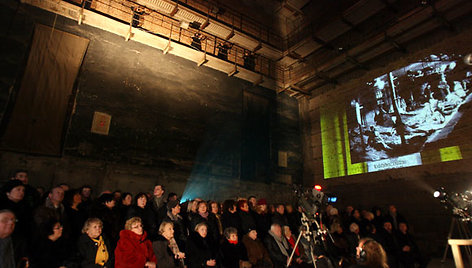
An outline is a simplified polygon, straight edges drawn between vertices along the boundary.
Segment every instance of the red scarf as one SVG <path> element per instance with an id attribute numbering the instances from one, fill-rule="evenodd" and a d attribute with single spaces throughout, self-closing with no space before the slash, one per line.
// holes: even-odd
<path id="1" fill-rule="evenodd" d="M 229 240 L 228 238 L 228 242 L 231 244 L 237 245 L 238 244 L 238 240 Z"/>
<path id="2" fill-rule="evenodd" d="M 288 239 L 287 239 L 290 244 L 292 248 L 293 249 L 295 245 L 295 241 L 293 236 L 292 236 Z M 298 248 L 298 244 L 297 247 L 295 250 L 295 252 L 296 256 L 300 256 L 299 250 Z"/>

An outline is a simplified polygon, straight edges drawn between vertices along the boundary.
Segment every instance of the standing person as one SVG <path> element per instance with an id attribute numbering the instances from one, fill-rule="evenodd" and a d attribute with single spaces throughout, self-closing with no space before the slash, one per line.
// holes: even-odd
<path id="1" fill-rule="evenodd" d="M 109 193 L 103 193 L 98 199 L 99 203 L 96 209 L 92 213 L 92 217 L 98 218 L 102 221 L 102 225 L 103 231 L 106 236 L 110 241 L 112 248 L 114 248 L 119 238 L 119 233 L 122 228 L 120 224 L 120 220 L 118 211 L 116 209 L 116 201 L 113 195 Z"/>
<path id="2" fill-rule="evenodd" d="M 34 221 L 37 227 L 41 227 L 42 224 L 54 220 L 62 223 L 67 224 L 65 209 L 64 205 L 62 204 L 64 197 L 64 191 L 61 187 L 57 186 L 52 189 L 49 194 L 42 206 L 38 207 L 34 213 Z M 61 236 L 66 234 L 68 230 L 67 229 L 68 226 L 66 226 L 66 230 L 61 230 Z"/>
<path id="3" fill-rule="evenodd" d="M 202 223 L 202 222 L 206 224 L 208 229 L 208 238 L 211 239 L 214 244 L 218 243 L 219 241 L 219 236 L 218 225 L 216 217 L 208 211 L 208 206 L 206 202 L 204 201 L 200 201 L 197 205 L 197 212 L 192 219 L 191 225 L 190 229 L 194 229 L 198 223 Z"/>
<path id="4" fill-rule="evenodd" d="M 2 195 L 0 198 L 0 209 L 5 209 L 9 210 L 15 214 L 16 222 L 14 231 L 12 235 L 12 239 L 14 244 L 15 256 L 16 260 L 27 255 L 27 247 L 31 242 L 31 235 L 33 214 L 32 209 L 24 199 L 25 187 L 20 180 L 11 180 L 6 182 L 2 189 Z"/>
<path id="5" fill-rule="evenodd" d="M 276 223 L 280 225 L 280 226 L 284 226 L 289 225 L 289 223 L 285 214 L 285 208 L 284 204 L 276 204 L 275 208 L 275 212 L 273 216 L 272 217 L 272 223 Z"/>
<path id="6" fill-rule="evenodd" d="M 135 196 L 134 204 L 130 207 L 127 213 L 127 219 L 135 217 L 139 217 L 141 220 L 145 231 L 149 234 L 149 238 L 153 240 L 157 235 L 157 229 L 156 225 L 155 216 L 151 208 L 147 206 L 148 198 L 146 194 L 141 192 Z"/>
<path id="7" fill-rule="evenodd" d="M 259 238 L 260 236 L 261 241 L 263 241 L 266 235 L 269 230 L 271 224 L 271 220 L 268 211 L 267 203 L 265 199 L 259 199 L 257 203 L 255 220 L 256 224 L 256 228 Z"/>
<path id="8" fill-rule="evenodd" d="M 158 184 L 154 186 L 153 191 L 153 195 L 149 201 L 148 204 L 154 214 L 155 218 L 155 221 L 156 229 L 157 231 L 157 226 L 159 226 L 166 216 L 167 212 L 166 201 L 164 197 L 165 189 L 163 185 Z"/>
<path id="9" fill-rule="evenodd" d="M 158 266 L 161 268 L 183 268 L 184 266 L 183 260 L 185 257 L 185 253 L 181 252 L 174 238 L 173 222 L 163 221 L 159 228 L 159 235 L 153 243 L 153 249 L 159 262 Z"/>
<path id="10" fill-rule="evenodd" d="M 209 203 L 210 209 L 210 213 L 214 215 L 215 216 L 218 229 L 219 236 L 220 238 L 223 234 L 222 217 L 220 211 L 220 206 L 217 201 L 212 201 Z"/>
<path id="11" fill-rule="evenodd" d="M 172 200 L 167 203 L 167 210 L 168 208 L 167 216 L 164 221 L 171 222 L 173 225 L 173 232 L 174 230 L 173 237 L 179 247 L 179 248 L 184 250 L 186 248 L 186 244 L 188 233 L 188 232 L 185 226 L 183 219 L 180 214 L 181 208 L 179 201 L 175 200 Z"/>
<path id="12" fill-rule="evenodd" d="M 102 235 L 103 224 L 101 220 L 97 218 L 89 218 L 84 224 L 82 231 L 83 233 L 79 239 L 78 244 L 78 249 L 81 268 L 88 268 L 113 267 L 114 261 L 114 256 L 113 249 L 107 239 L 107 238 Z"/>
<path id="13" fill-rule="evenodd" d="M 122 194 L 122 197 L 120 205 L 118 206 L 120 217 L 120 227 L 123 227 L 126 221 L 127 213 L 132 204 L 133 200 L 133 197 L 131 193 L 127 192 L 126 192 Z"/>
<path id="14" fill-rule="evenodd" d="M 207 238 L 208 231 L 207 227 L 205 223 L 199 223 L 195 228 L 194 232 L 191 233 L 188 240 L 187 245 L 186 253 L 187 257 L 187 262 L 188 268 L 216 267 L 217 263 L 216 262 L 217 251 L 215 246 L 210 239 Z"/>
<path id="15" fill-rule="evenodd" d="M 244 230 L 247 230 L 251 228 L 255 228 L 256 224 L 254 219 L 249 210 L 249 206 L 247 201 L 245 200 L 242 200 L 238 201 L 239 214 L 241 221 L 241 230 L 239 230 L 239 236 L 242 237 L 244 233 L 243 229 Z"/>
<path id="16" fill-rule="evenodd" d="M 80 209 L 89 215 L 91 209 L 93 204 L 92 195 L 92 187 L 89 185 L 83 185 L 79 190 L 82 200 L 81 204 L 79 205 L 79 209 Z"/>
<path id="17" fill-rule="evenodd" d="M 18 180 L 22 182 L 22 183 L 25 187 L 25 194 L 24 199 L 29 206 L 33 209 L 40 205 L 41 201 L 41 197 L 39 192 L 35 188 L 30 185 L 29 184 L 29 180 L 28 171 L 23 169 L 19 169 L 18 171 L 17 169 L 11 179 L 14 180 Z"/>
<path id="18" fill-rule="evenodd" d="M 79 190 L 70 190 L 65 193 L 64 203 L 65 207 L 65 213 L 70 224 L 69 227 L 70 231 L 69 232 L 69 239 L 70 243 L 74 248 L 76 244 L 77 246 L 77 242 L 82 233 L 83 226 L 87 218 L 87 214 L 78 207 L 82 201 L 81 196 Z"/>
<path id="19" fill-rule="evenodd" d="M 15 224 L 16 220 L 15 215 L 11 211 L 3 209 L 5 210 L 0 210 L 0 267 L 5 268 L 16 268 L 15 262 L 14 251 L 11 236 L 15 228 Z"/>
<path id="20" fill-rule="evenodd" d="M 127 220 L 125 224 L 125 230 L 120 231 L 120 237 L 115 252 L 115 268 L 155 268 L 157 260 L 152 248 L 151 241 L 147 237 L 147 233 L 143 229 L 142 220 L 138 217 L 134 217 Z"/>
<path id="21" fill-rule="evenodd" d="M 239 231 L 237 232 L 242 232 L 241 222 L 241 218 L 237 212 L 237 208 L 236 203 L 234 200 L 225 200 L 223 203 L 223 208 L 222 221 L 223 229 L 225 229 L 229 227 L 233 227 L 237 229 Z"/>

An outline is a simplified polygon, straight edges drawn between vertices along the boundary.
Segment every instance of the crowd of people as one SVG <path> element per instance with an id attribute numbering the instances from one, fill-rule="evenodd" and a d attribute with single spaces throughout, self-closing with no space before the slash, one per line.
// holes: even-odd
<path id="1" fill-rule="evenodd" d="M 320 267 L 347 267 L 353 265 L 360 267 L 415 267 L 415 263 L 425 266 L 414 239 L 409 233 L 407 220 L 391 205 L 385 215 L 378 207 L 371 211 L 359 210 L 349 205 L 342 214 L 331 204 L 318 213 L 321 228 L 329 229 L 314 249 L 306 237 L 302 235 L 298 243 L 299 233 L 305 230 L 301 221 L 302 208 L 291 204 L 268 204 L 266 199 L 253 196 L 236 200 L 228 199 L 221 203 L 213 200 L 207 201 L 198 198 L 181 203 L 176 193 L 166 194 L 164 185 L 156 184 L 150 193 L 142 192 L 135 195 L 119 191 L 105 191 L 94 199 L 92 186 L 85 185 L 76 190 L 65 184 L 60 184 L 46 192 L 41 188 L 32 187 L 28 182 L 27 170 L 19 170 L 1 187 L 0 210 L 0 267 L 121 267 L 200 268 L 204 267 L 251 268 L 286 267 L 290 259 L 290 267 L 302 268 L 313 266 L 314 259 Z"/>

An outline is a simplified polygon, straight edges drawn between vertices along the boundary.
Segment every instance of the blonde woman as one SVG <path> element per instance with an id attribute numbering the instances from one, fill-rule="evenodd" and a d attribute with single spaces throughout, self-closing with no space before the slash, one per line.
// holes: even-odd
<path id="1" fill-rule="evenodd" d="M 163 221 L 159 228 L 159 235 L 156 241 L 153 242 L 153 249 L 159 262 L 159 268 L 172 268 L 183 267 L 183 259 L 185 258 L 185 254 L 181 252 L 174 238 L 174 234 L 173 223 L 168 221 Z"/>
<path id="2" fill-rule="evenodd" d="M 82 229 L 82 234 L 78 241 L 78 249 L 81 260 L 81 267 L 86 268 L 113 267 L 114 259 L 114 255 L 111 247 L 108 240 L 102 235 L 103 222 L 97 218 L 90 218 L 86 220 Z"/>
<path id="3" fill-rule="evenodd" d="M 132 217 L 125 222 L 125 230 L 120 231 L 120 237 L 115 252 L 115 268 L 156 268 L 156 257 L 153 251 L 151 241 L 147 238 L 147 234 L 143 229 L 141 218 L 137 217 Z"/>

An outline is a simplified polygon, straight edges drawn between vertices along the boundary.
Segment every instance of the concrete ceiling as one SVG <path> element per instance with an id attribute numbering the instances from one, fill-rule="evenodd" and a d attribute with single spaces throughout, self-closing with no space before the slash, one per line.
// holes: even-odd
<path id="1" fill-rule="evenodd" d="M 169 39 L 169 49 L 171 40 L 183 44 L 182 37 L 188 39 L 193 32 L 200 31 L 206 35 L 209 45 L 215 45 L 217 41 L 226 40 L 234 44 L 231 55 L 237 55 L 225 61 L 241 69 L 243 51 L 250 50 L 258 55 L 256 70 L 249 72 L 248 81 L 276 81 L 270 84 L 279 92 L 285 92 L 292 96 L 301 97 L 314 94 L 327 85 L 334 85 L 359 70 L 368 70 L 372 62 L 391 53 L 408 53 L 407 44 L 422 38 L 438 28 L 456 31 L 456 25 L 471 17 L 472 9 L 472 1 L 468 0 L 346 0 L 342 1 L 322 0 L 246 0 L 239 1 L 221 0 L 126 0 L 121 2 L 110 0 L 120 5 L 101 6 L 99 1 L 92 0 L 91 12 L 97 11 L 118 19 L 117 23 L 127 22 L 133 17 L 128 8 L 137 4 L 149 8 L 147 19 L 151 32 Z M 182 29 L 183 25 L 187 25 L 197 23 L 197 29 Z M 82 0 L 68 0 L 75 3 L 79 9 Z M 195 54 L 190 50 L 185 54 L 192 58 Z M 46 0 L 55 5 L 59 1 Z M 207 53 L 216 53 L 215 47 Z M 33 0 L 21 0 L 33 4 Z M 59 8 L 47 8 L 55 12 Z M 126 39 L 131 36 L 131 29 Z"/>

